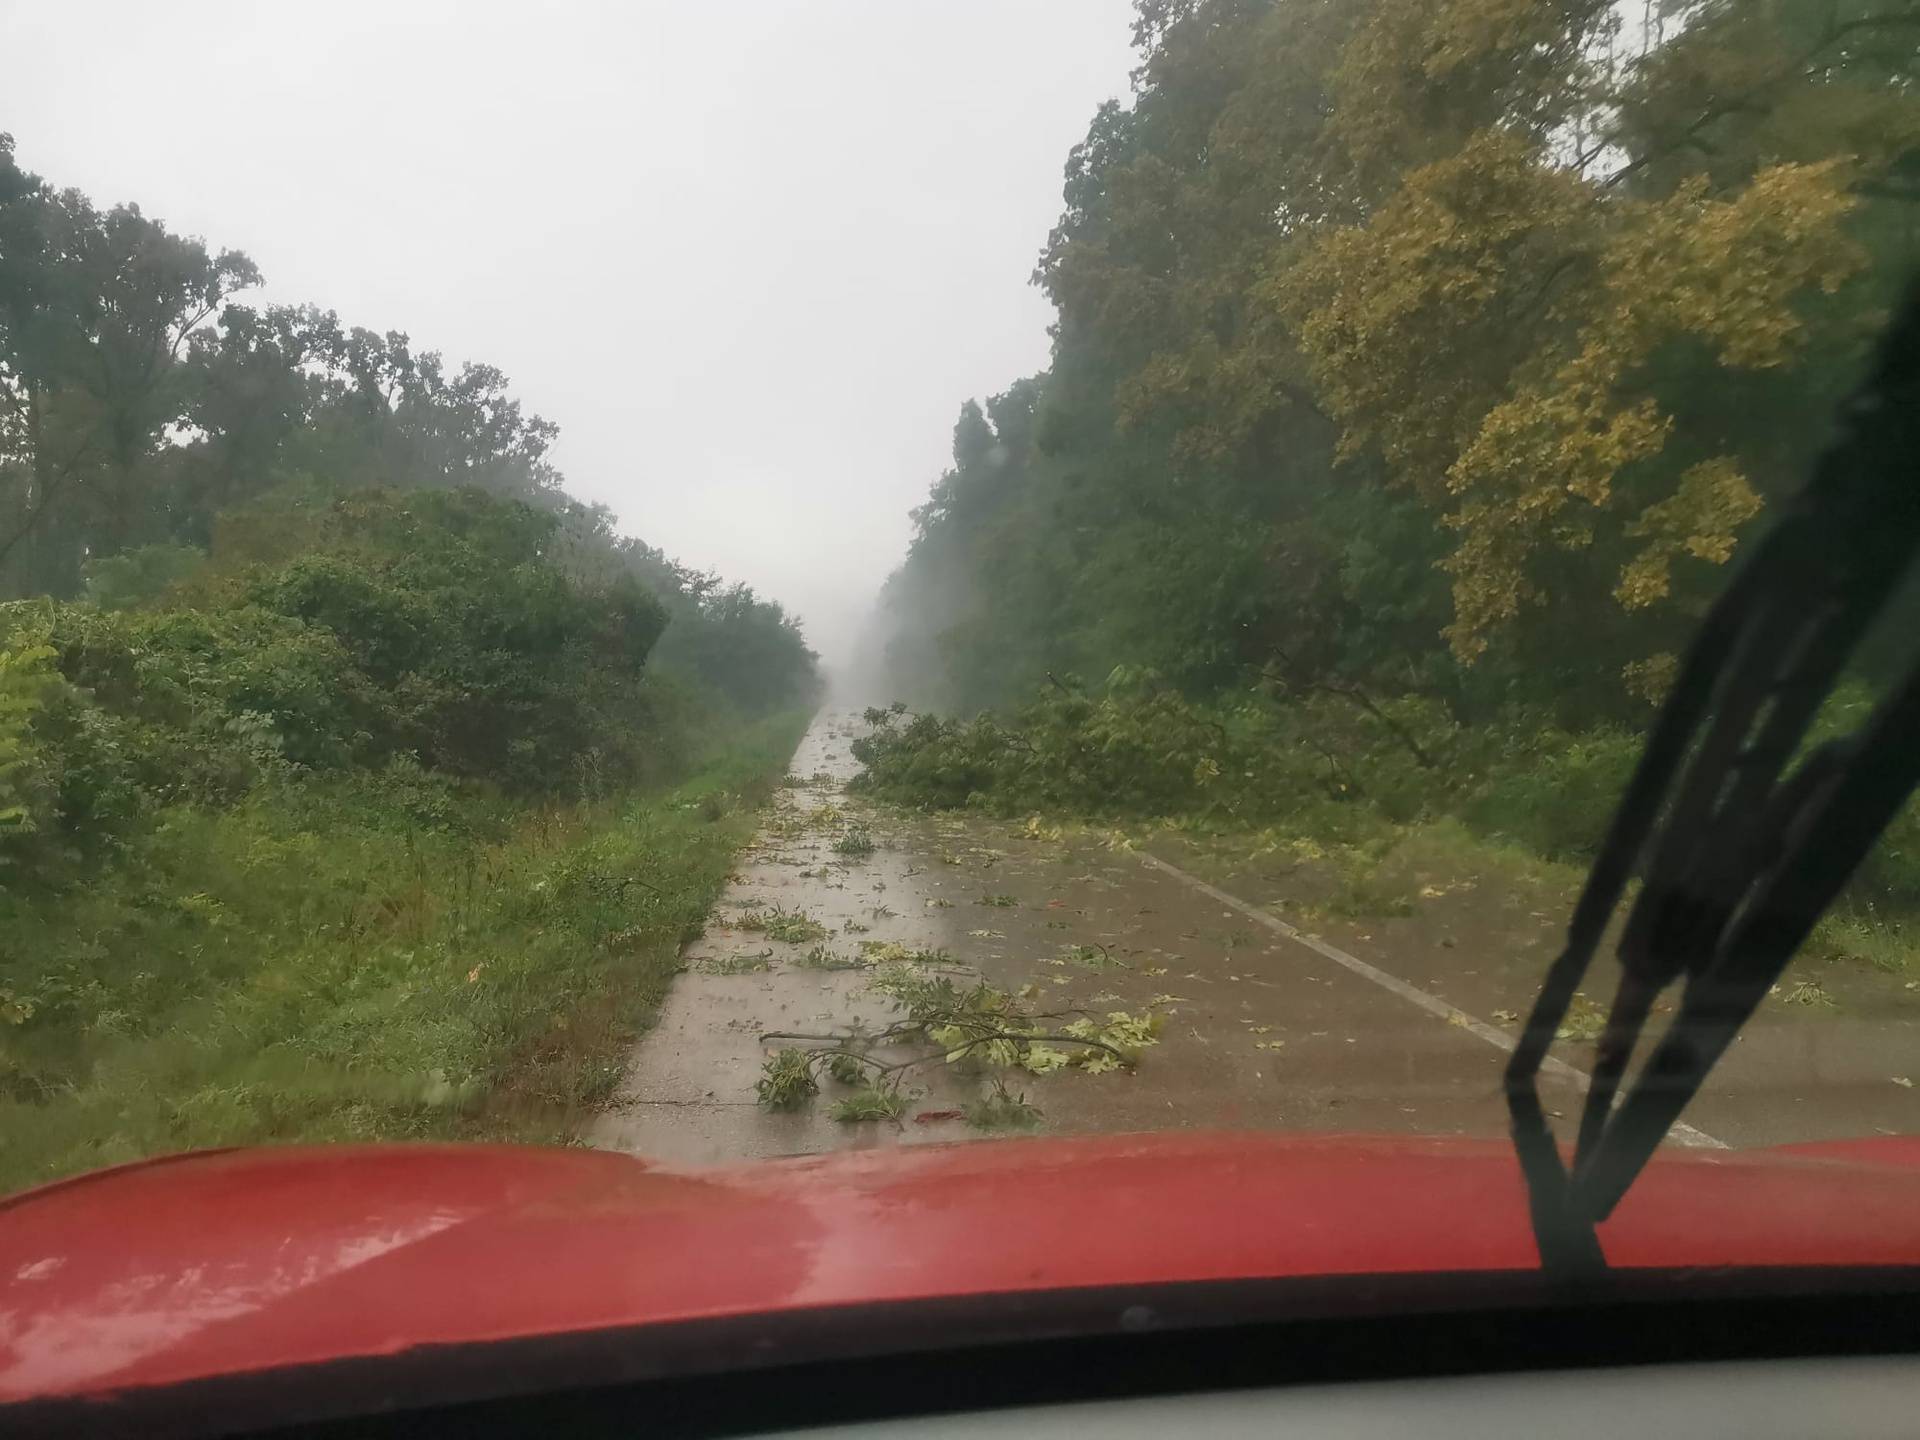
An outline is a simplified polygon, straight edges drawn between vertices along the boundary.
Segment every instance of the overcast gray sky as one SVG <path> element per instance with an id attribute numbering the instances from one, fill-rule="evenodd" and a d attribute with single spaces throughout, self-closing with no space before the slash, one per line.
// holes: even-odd
<path id="1" fill-rule="evenodd" d="M 830 661 L 843 655 L 876 587 L 905 551 L 907 514 L 944 465 L 957 406 L 1045 365 L 1050 308 L 1026 280 L 1059 207 L 1062 164 L 1101 100 L 1125 92 L 1131 0 L 640 0 L 627 4 L 491 3 L 0 0 L 1 118 L 23 166 L 108 204 L 131 199 L 175 229 L 248 252 L 266 273 L 265 299 L 319 302 L 353 324 L 408 331 L 417 346 L 500 366 L 525 402 L 563 427 L 557 458 L 575 495 L 609 504 L 629 532 L 789 603 Z"/>

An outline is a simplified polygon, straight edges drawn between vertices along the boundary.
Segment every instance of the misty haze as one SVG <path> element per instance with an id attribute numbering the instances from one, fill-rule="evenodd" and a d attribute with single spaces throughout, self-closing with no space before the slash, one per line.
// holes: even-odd
<path id="1" fill-rule="evenodd" d="M 1567 1216 L 1586 1246 L 1605 1207 L 1547 1203 L 1555 1185 L 1612 1197 L 1671 1154 L 1915 1133 L 1920 831 L 1901 743 L 1919 590 L 1905 583 L 1911 372 L 1902 368 L 1920 189 L 1918 12 L 1845 0 L 980 0 L 977 4 L 0 4 L 0 850 L 0 1180 L 7 1190 L 173 1151 L 299 1141 L 520 1141 L 692 1170 L 847 1149 L 1166 1131 L 1471 1139 L 1504 1165 L 1503 1217 Z"/>

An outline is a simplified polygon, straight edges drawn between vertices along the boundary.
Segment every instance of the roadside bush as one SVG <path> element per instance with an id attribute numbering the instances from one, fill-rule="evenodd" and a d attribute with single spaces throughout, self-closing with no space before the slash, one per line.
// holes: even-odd
<path id="1" fill-rule="evenodd" d="M 615 567 L 567 567 L 557 556 L 552 515 L 473 492 L 328 494 L 310 487 L 214 524 L 210 552 L 131 552 L 89 568 L 89 599 L 0 604 L 0 1188 L 181 1146 L 305 1139 L 476 1135 L 560 1139 L 604 1096 L 754 824 L 753 801 L 787 765 L 804 724 L 802 687 L 759 689 L 750 723 L 717 688 L 651 667 L 667 614 L 642 580 Z M 811 675 L 811 660 L 790 624 L 773 634 Z"/>
<path id="2" fill-rule="evenodd" d="M 226 810 L 174 805 L 127 841 L 124 860 L 57 897 L 0 885 L 0 1190 L 183 1146 L 286 1140 L 479 1137 L 551 1140 L 568 1136 L 620 1076 L 624 1051 L 675 973 L 681 941 L 707 912 L 755 818 L 749 810 L 712 824 L 698 814 L 705 795 L 752 788 L 780 771 L 805 717 L 784 714 L 760 729 L 716 736 L 721 754 L 681 787 L 595 806 L 530 806 L 397 760 L 383 769 L 273 781 Z"/>
<path id="3" fill-rule="evenodd" d="M 1039 807 L 1103 816 L 1200 814 L 1249 820 L 1306 804 L 1358 805 L 1380 786 L 1417 812 L 1444 792 L 1443 772 L 1408 748 L 1409 724 L 1432 728 L 1435 718 L 1417 709 L 1379 718 L 1356 714 L 1337 697 L 1320 695 L 1291 699 L 1258 694 L 1204 706 L 1162 686 L 1150 672 L 1121 670 L 1094 694 L 1050 692 L 1005 720 L 986 714 L 968 723 L 919 714 L 900 724 L 900 711 L 868 711 L 869 732 L 854 741 L 853 752 L 866 768 L 856 785 L 897 801 L 939 808 L 978 806 L 1010 813 Z"/>
<path id="4" fill-rule="evenodd" d="M 154 603 L 172 587 L 198 570 L 205 563 L 206 555 L 195 547 L 171 544 L 154 544 L 86 561 L 82 568 L 86 599 L 104 610 L 121 610 Z"/>
<path id="5" fill-rule="evenodd" d="M 255 576 L 246 593 L 254 604 L 331 632 L 360 674 L 391 697 L 395 741 L 431 766 L 529 791 L 552 787 L 588 749 L 599 748 L 605 763 L 631 774 L 640 763 L 632 745 L 635 689 L 667 621 L 664 609 L 636 580 L 619 575 L 591 587 L 570 581 L 546 555 L 558 524 L 551 515 L 465 493 L 394 495 L 375 492 L 339 503 L 319 538 L 327 547 Z"/>
<path id="6" fill-rule="evenodd" d="M 1515 706 L 1471 727 L 1455 726 L 1438 704 L 1422 697 L 1378 699 L 1330 687 L 1301 695 L 1264 690 L 1202 704 L 1165 689 L 1144 672 L 1119 671 L 1095 694 L 1049 692 L 1003 719 L 989 714 L 965 722 L 895 709 L 867 711 L 868 732 L 852 744 L 865 769 L 854 786 L 894 802 L 932 808 L 980 808 L 1008 816 L 1046 810 L 1092 818 L 1172 820 L 1187 824 L 1274 827 L 1324 847 L 1366 848 L 1381 843 L 1391 826 L 1455 821 L 1477 836 L 1548 860 L 1583 863 L 1595 854 L 1640 757 L 1643 736 L 1606 725 L 1576 733 L 1558 727 L 1545 710 Z M 1866 857 L 1846 890 L 1851 903 L 1900 915 L 1920 910 L 1920 802 L 1902 810 Z M 1808 743 L 1818 743 L 1859 725 L 1873 699 L 1856 685 L 1837 694 Z"/>
<path id="7" fill-rule="evenodd" d="M 935 808 L 981 807 L 1009 814 L 1044 808 L 1097 817 L 1175 817 L 1250 824 L 1281 822 L 1327 841 L 1355 842 L 1380 827 L 1456 815 L 1478 830 L 1556 858 L 1591 854 L 1638 756 L 1638 738 L 1616 730 L 1567 735 L 1525 711 L 1470 732 L 1455 726 L 1437 703 L 1418 697 L 1376 700 L 1357 691 L 1329 688 L 1298 695 L 1269 689 L 1210 703 L 1196 702 L 1160 685 L 1150 673 L 1122 670 L 1093 695 L 1049 693 L 1004 720 L 987 714 L 967 723 L 921 714 L 901 723 L 898 711 L 869 711 L 869 730 L 852 747 L 866 769 L 855 784 L 888 799 Z"/>
<path id="8" fill-rule="evenodd" d="M 415 773 L 484 783 L 516 794 L 590 801 L 636 784 L 662 783 L 685 773 L 703 751 L 702 733 L 731 723 L 724 700 L 648 674 L 647 660 L 666 620 L 662 606 L 630 575 L 575 582 L 547 556 L 555 522 L 528 507 L 463 492 L 404 495 L 366 491 L 326 505 L 291 505 L 284 524 L 307 548 L 270 564 L 246 563 L 218 539 L 209 564 L 160 603 L 108 610 L 93 604 L 17 603 L 0 620 L 0 806 L 11 873 L 57 883 L 62 867 L 101 853 L 170 805 L 232 806 L 264 783 L 318 775 Z"/>
<path id="9" fill-rule="evenodd" d="M 25 606 L 7 606 L 5 618 L 16 622 L 0 629 L 0 859 L 14 859 L 13 847 L 42 830 L 50 816 L 54 786 L 42 747 L 36 741 L 35 728 L 58 677 L 52 666 L 55 650 L 44 642 L 44 626 L 34 626 Z"/>
<path id="10" fill-rule="evenodd" d="M 79 606 L 63 607 L 53 638 L 63 676 L 103 710 L 158 731 L 172 731 L 195 746 L 221 746 L 251 731 L 253 745 L 314 768 L 340 768 L 391 744 L 394 721 L 390 705 L 354 666 L 337 634 L 250 604 L 221 611 L 106 613 Z"/>
<path id="11" fill-rule="evenodd" d="M 1600 730 L 1577 736 L 1550 729 L 1510 731 L 1484 782 L 1464 798 L 1459 813 L 1475 830 L 1494 838 L 1511 840 L 1548 859 L 1582 859 L 1594 854 L 1637 762 L 1642 744 L 1640 737 L 1620 731 Z"/>

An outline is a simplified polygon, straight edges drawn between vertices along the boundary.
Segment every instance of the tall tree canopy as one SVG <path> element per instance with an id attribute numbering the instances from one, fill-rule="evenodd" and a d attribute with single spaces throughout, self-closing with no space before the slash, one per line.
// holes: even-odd
<path id="1" fill-rule="evenodd" d="M 953 466 L 918 512 L 912 554 L 884 597 L 896 676 L 921 699 L 993 703 L 1054 673 L 1145 663 L 1189 688 L 1214 688 L 1267 666 L 1307 681 L 1333 674 L 1440 692 L 1459 703 L 1521 691 L 1616 711 L 1659 690 L 1679 639 L 1772 499 L 1794 484 L 1915 257 L 1914 204 L 1920 200 L 1920 8 L 1881 0 L 1664 0 L 1631 8 L 1604 0 L 1140 0 L 1135 34 L 1143 50 L 1130 103 L 1104 106 L 1066 164 L 1065 207 L 1035 274 L 1058 311 L 1051 368 L 959 422 Z"/>
<path id="2" fill-rule="evenodd" d="M 571 501 L 549 454 L 558 426 L 523 409 L 500 369 L 474 362 L 451 368 L 437 352 L 416 350 L 407 334 L 344 326 L 333 313 L 308 306 L 252 306 L 240 298 L 261 279 L 248 257 L 173 234 L 132 204 L 101 210 L 77 191 L 55 189 L 17 164 L 11 139 L 0 134 L 0 597 L 94 594 L 120 604 L 182 573 L 177 557 L 212 544 L 218 519 L 274 492 L 352 493 L 372 487 L 479 491 L 555 514 L 576 571 L 636 578 L 656 592 L 670 620 L 662 654 L 680 658 L 689 676 L 749 708 L 769 708 L 805 694 L 814 683 L 814 661 L 794 616 L 743 586 L 723 586 L 614 531 L 609 514 Z"/>

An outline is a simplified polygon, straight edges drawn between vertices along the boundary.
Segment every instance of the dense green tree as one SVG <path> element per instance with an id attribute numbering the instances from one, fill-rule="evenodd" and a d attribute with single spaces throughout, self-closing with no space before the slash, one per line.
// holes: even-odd
<path id="1" fill-rule="evenodd" d="M 0 547 L 16 548 L 33 535 L 38 562 L 30 579 L 69 588 L 77 578 L 78 552 L 109 553 L 166 536 L 173 502 L 168 431 L 183 419 L 191 386 L 187 349 L 195 332 L 215 320 L 229 295 L 258 281 L 256 267 L 238 252 L 211 253 L 200 241 L 175 236 L 132 204 L 101 211 L 77 191 L 55 191 L 14 168 L 9 146 L 0 196 L 7 247 L 0 254 L 0 334 L 5 340 L 5 387 L 26 416 L 7 455 L 19 504 L 0 538 Z"/>
<path id="2" fill-rule="evenodd" d="M 370 489 L 481 493 L 551 520 L 536 547 L 548 592 L 512 592 L 529 617 L 546 614 L 583 586 L 620 610 L 643 655 L 668 627 L 664 654 L 707 699 L 762 713 L 811 696 L 816 663 L 793 616 L 746 588 L 690 571 L 640 542 L 618 536 L 607 513 L 572 502 L 549 455 L 558 427 L 524 408 L 497 367 L 469 362 L 455 368 L 402 333 L 344 326 L 335 314 L 309 306 L 253 307 L 234 297 L 260 279 L 247 257 L 175 235 L 130 204 L 102 211 L 76 191 L 57 191 L 15 163 L 11 139 L 0 135 L 0 596 L 87 596 L 114 610 L 161 604 L 168 586 L 187 582 L 209 546 L 219 569 L 235 552 L 280 569 L 271 607 L 320 623 L 346 605 L 394 648 L 355 655 L 363 667 L 400 666 L 425 690 L 475 642 L 454 620 L 492 637 L 489 651 L 515 651 L 531 639 L 512 630 L 510 613 L 425 600 L 329 553 L 301 554 L 319 543 L 311 526 L 288 525 L 289 505 L 312 512 Z M 459 580 L 477 595 L 506 593 L 483 572 L 502 566 L 511 580 L 537 557 L 497 545 L 474 550 Z M 473 673 L 445 692 L 449 719 Z M 438 628 L 415 625 L 420 604 L 439 617 Z M 502 718 L 476 709 L 468 721 L 481 728 Z M 459 512 L 421 509 L 446 523 Z"/>
<path id="3" fill-rule="evenodd" d="M 1121 665 L 1146 665 L 1188 691 L 1212 691 L 1265 674 L 1307 686 L 1329 679 L 1441 696 L 1458 713 L 1526 697 L 1580 716 L 1625 715 L 1662 685 L 1676 646 L 1770 500 L 1794 485 L 1914 256 L 1913 203 L 1920 198 L 1920 9 L 1855 0 L 1691 0 L 1632 19 L 1607 0 L 1141 0 L 1135 32 L 1143 51 L 1130 102 L 1104 105 L 1067 161 L 1063 211 L 1035 273 L 1058 312 L 1051 368 L 1021 386 L 1021 419 L 1004 432 L 993 406 L 963 410 L 951 469 L 916 513 L 911 556 L 885 592 L 883 625 L 898 687 L 923 702 L 989 704 Z"/>

